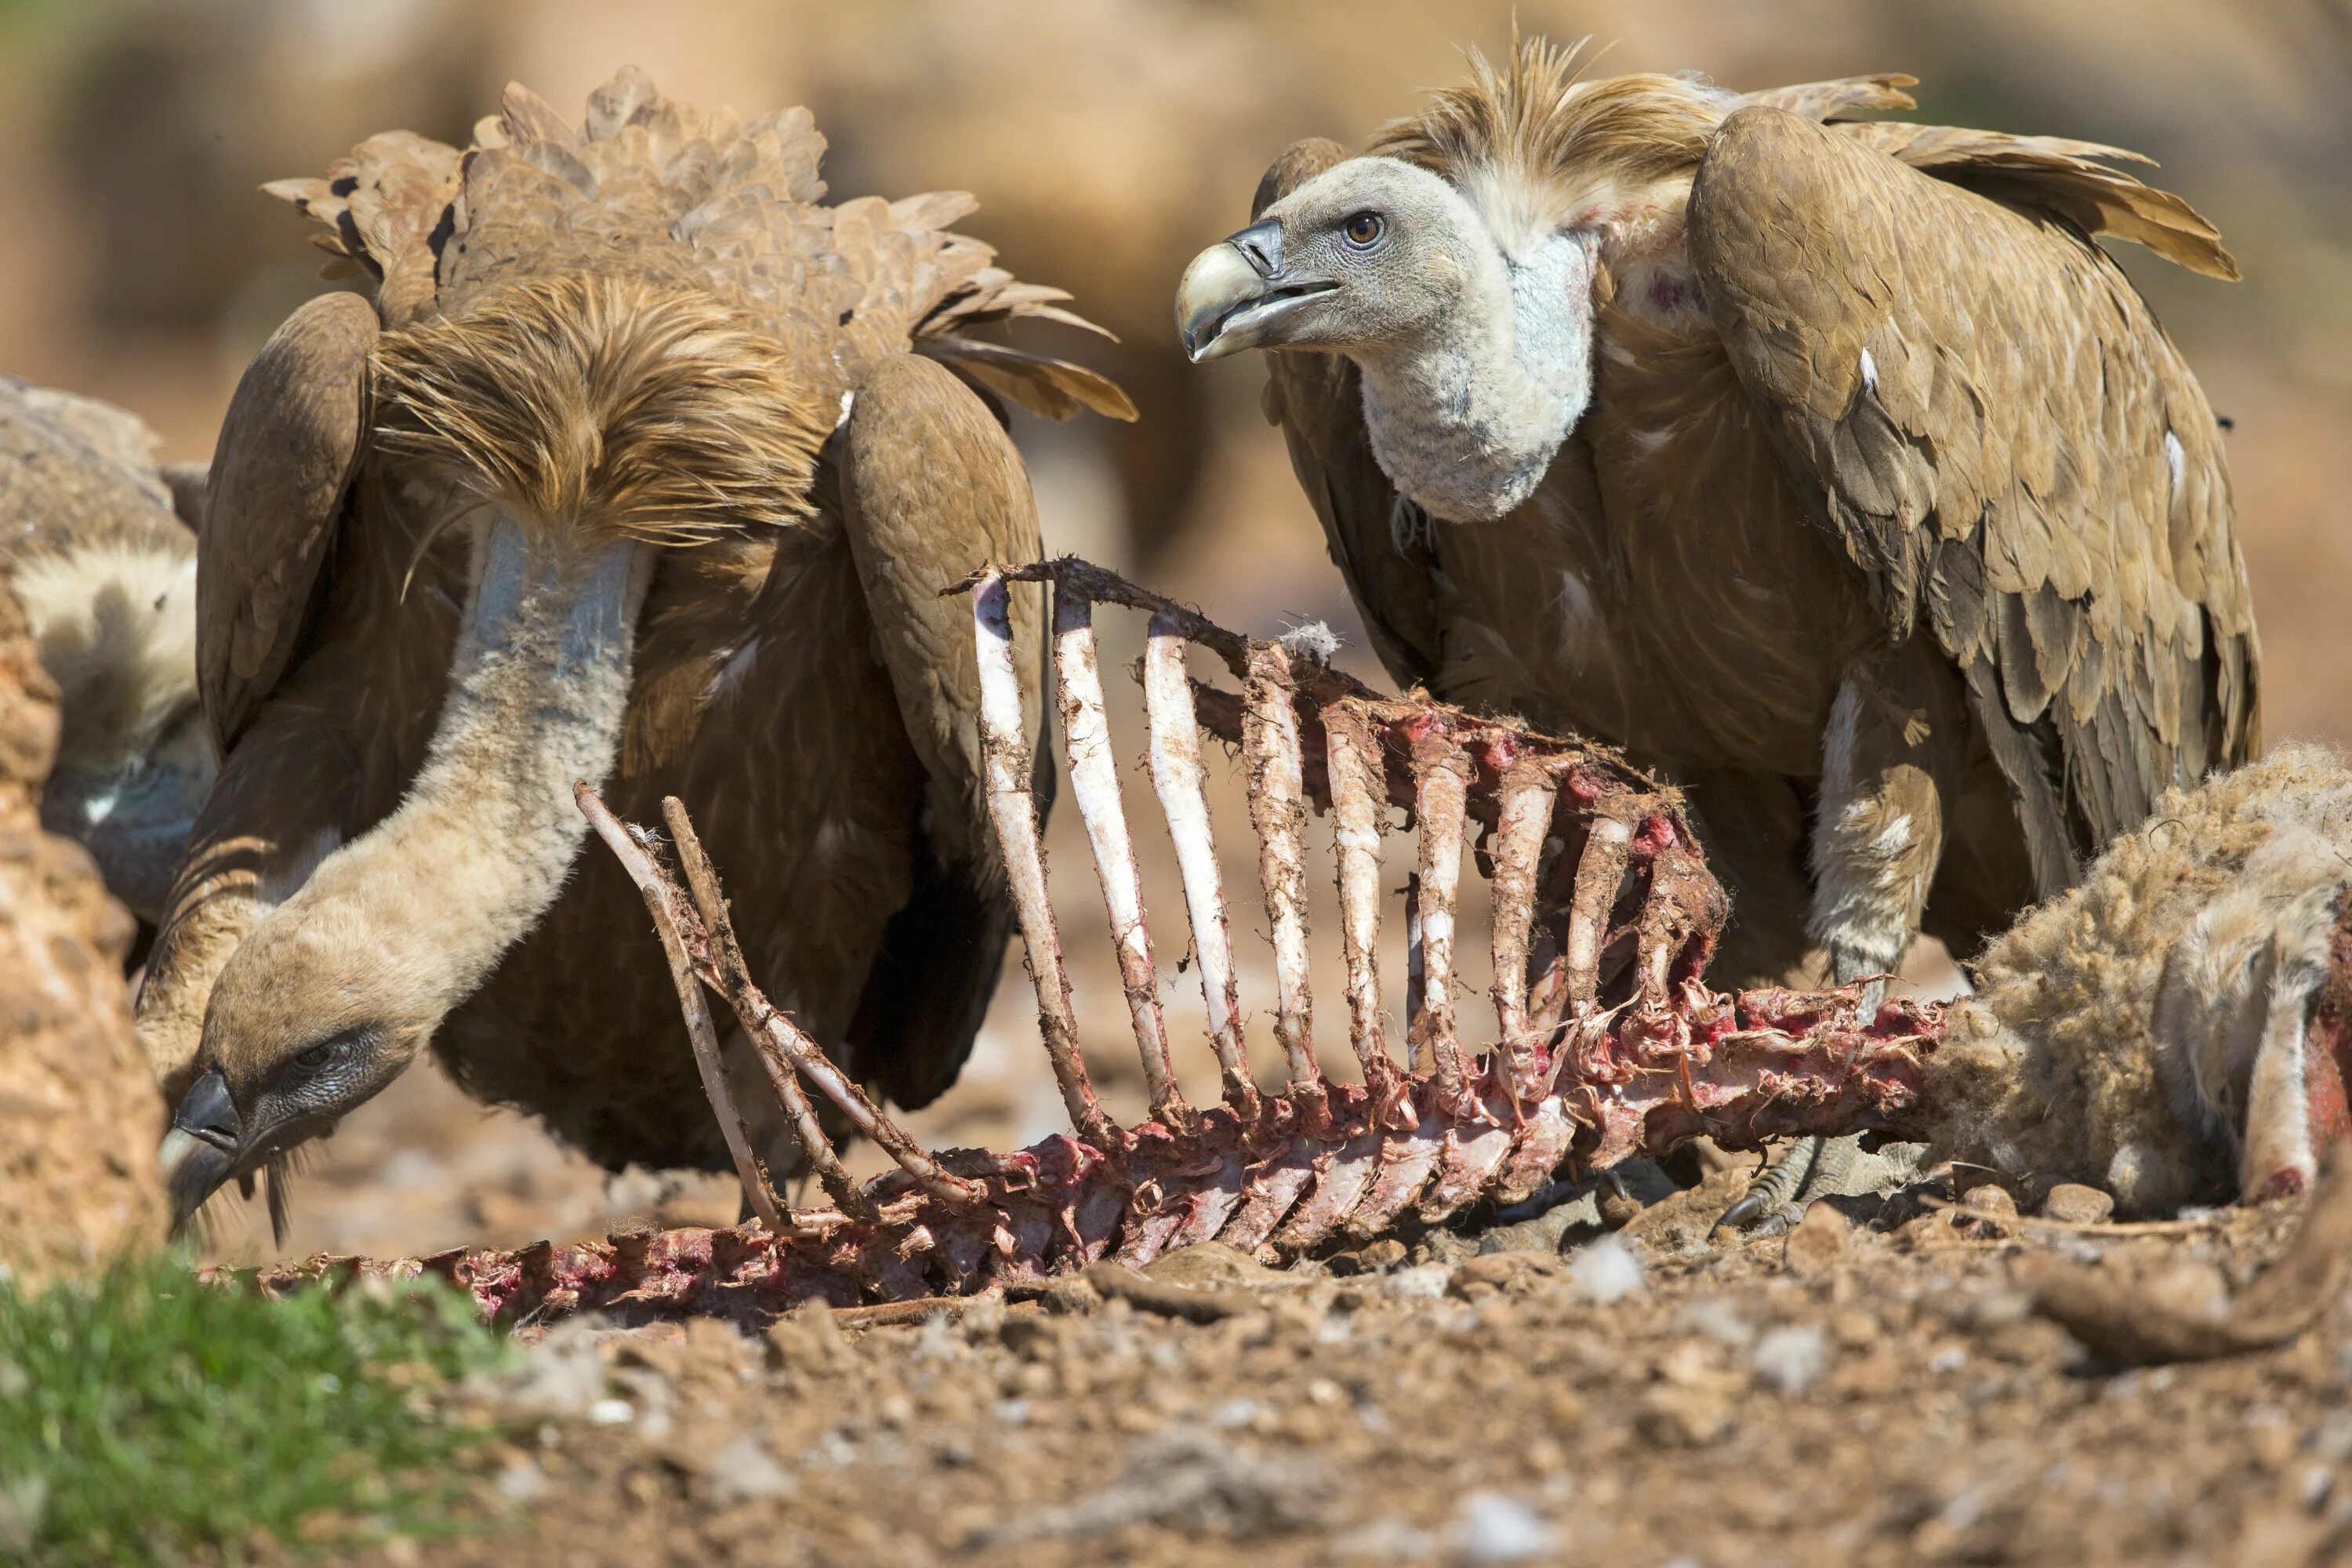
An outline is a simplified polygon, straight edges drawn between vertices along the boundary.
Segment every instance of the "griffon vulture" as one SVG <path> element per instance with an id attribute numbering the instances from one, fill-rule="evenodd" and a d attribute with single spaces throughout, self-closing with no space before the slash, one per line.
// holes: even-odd
<path id="1" fill-rule="evenodd" d="M 948 226 L 975 205 L 961 194 L 821 205 L 820 135 L 801 109 L 745 121 L 671 102 L 628 69 L 592 95 L 581 131 L 517 87 L 465 152 L 402 132 L 373 137 L 322 178 L 271 187 L 329 229 L 318 241 L 374 286 L 312 300 L 282 325 L 246 373 L 221 433 L 200 548 L 197 644 L 203 708 L 225 763 L 195 829 L 139 1006 L 157 1068 L 183 1093 L 164 1155 L 178 1211 L 326 1128 L 384 1086 L 427 1045 L 475 1096 L 523 1108 L 605 1165 L 728 1168 L 641 900 L 606 857 L 575 868 L 585 828 L 572 785 L 599 783 L 624 816 L 652 820 L 665 794 L 682 796 L 740 898 L 743 943 L 761 984 L 891 1100 L 920 1105 L 953 1079 L 985 1007 L 1012 920 L 982 801 L 968 609 L 937 591 L 979 563 L 1039 551 L 1027 477 L 990 402 L 1000 394 L 1044 413 L 1130 412 L 1118 390 L 1087 372 L 971 333 L 1013 316 L 1078 321 Z M 778 1167 L 797 1154 L 781 1116 L 753 1135 Z M 1024 602 L 1017 626 L 1036 686 L 1040 607 Z"/>
<path id="2" fill-rule="evenodd" d="M 155 436 L 135 416 L 100 402 L 0 376 L 0 584 L 20 602 L 42 667 L 58 689 L 60 724 L 57 759 L 42 795 L 42 826 L 85 845 L 110 889 L 150 926 L 158 921 L 193 818 L 213 778 L 214 761 L 198 706 L 194 670 L 195 537 L 180 511 L 202 504 L 202 468 L 154 462 Z"/>
<path id="3" fill-rule="evenodd" d="M 1200 255 L 1181 284 L 1178 323 L 1196 361 L 1257 346 L 1276 353 L 1265 401 L 1391 675 L 1449 698 L 1614 740 L 1685 783 L 1736 902 L 1721 976 L 1772 976 L 1810 963 L 1842 983 L 1884 974 L 1922 928 L 1966 953 L 2021 906 L 2072 885 L 2086 855 L 2144 816 L 2161 789 L 2243 760 L 2258 747 L 2257 647 L 2217 421 L 2182 358 L 2095 236 L 2128 238 L 2206 276 L 2237 276 L 2212 227 L 2182 202 L 2098 163 L 2134 155 L 2082 142 L 1837 118 L 1853 110 L 1912 107 L 1906 76 L 1874 77 L 1738 95 L 1683 76 L 1580 79 L 1578 51 L 1531 40 L 1379 133 L 1361 157 L 1318 140 L 1287 149 L 1263 180 L 1252 225 Z"/>

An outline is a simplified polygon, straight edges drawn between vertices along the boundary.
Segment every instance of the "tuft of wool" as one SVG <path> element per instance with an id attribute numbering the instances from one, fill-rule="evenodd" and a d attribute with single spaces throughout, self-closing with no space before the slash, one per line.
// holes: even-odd
<path id="1" fill-rule="evenodd" d="M 2325 974 L 2326 944 L 2344 887 L 2352 881 L 2352 770 L 2330 749 L 2289 743 L 2259 762 L 2191 789 L 2168 790 L 2146 825 L 2116 839 L 2074 889 L 2032 912 L 1990 947 L 1976 969 L 1977 994 L 1955 1007 L 1929 1079 L 1940 1152 L 1993 1167 L 2035 1187 L 2074 1179 L 2109 1188 L 2122 1214 L 2150 1214 L 2239 1196 L 2239 1163 L 2252 1059 L 2274 1002 L 2288 1026 L 2298 1028 Z"/>

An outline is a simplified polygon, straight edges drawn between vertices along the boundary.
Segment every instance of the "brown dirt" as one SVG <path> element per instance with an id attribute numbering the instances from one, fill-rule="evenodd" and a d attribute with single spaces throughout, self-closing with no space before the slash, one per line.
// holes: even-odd
<path id="1" fill-rule="evenodd" d="M 2114 1373 L 2031 1310 L 2014 1278 L 2053 1259 L 2095 1260 L 2101 1278 L 2236 1289 L 2281 1249 L 2293 1211 L 2271 1208 L 2150 1235 L 2111 1226 L 1970 1236 L 1909 1199 L 1847 1204 L 1882 1228 L 1852 1228 L 1822 1207 L 1792 1238 L 1712 1250 L 1702 1226 L 1741 1178 L 1733 1170 L 1643 1211 L 1612 1241 L 1643 1260 L 1641 1285 L 1604 1304 L 1612 1270 L 1593 1251 L 1420 1254 L 1374 1274 L 1273 1273 L 1186 1254 L 1160 1266 L 1228 1316 L 1196 1324 L 1076 1287 L 1046 1300 L 897 1326 L 858 1328 L 809 1309 L 755 1341 L 713 1322 L 618 1333 L 563 1328 L 534 1348 L 526 1373 L 485 1400 L 516 1427 L 488 1457 L 477 1536 L 454 1545 L 395 1542 L 381 1560 L 509 1565 L 563 1562 L 896 1564 L 1487 1563 L 2305 1563 L 2352 1551 L 2352 1419 L 2341 1412 L 2352 1366 L 2352 1310 L 2332 1300 L 2316 1328 L 2284 1349 L 2200 1364 Z"/>
<path id="2" fill-rule="evenodd" d="M 108 896 L 88 855 L 77 845 L 40 830 L 37 792 L 53 759 L 57 738 L 56 692 L 37 664 L 16 600 L 0 584 L 0 1267 L 35 1279 L 108 1256 L 121 1247 L 161 1237 L 163 1207 L 152 1133 L 163 1121 L 150 1071 L 133 1036 L 121 972 L 135 928 L 128 911 Z"/>

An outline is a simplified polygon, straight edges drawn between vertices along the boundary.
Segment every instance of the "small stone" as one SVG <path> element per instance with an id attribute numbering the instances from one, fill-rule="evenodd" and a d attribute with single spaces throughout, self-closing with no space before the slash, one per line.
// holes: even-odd
<path id="1" fill-rule="evenodd" d="M 1768 1332 L 1756 1343 L 1750 1357 L 1758 1376 L 1786 1396 L 1801 1394 L 1818 1380 L 1828 1366 L 1830 1355 L 1826 1336 L 1817 1325 L 1782 1327 Z"/>
<path id="2" fill-rule="evenodd" d="M 1163 1283 L 1198 1288 L 1237 1285 L 1265 1285 L 1284 1283 L 1284 1277 L 1258 1263 L 1253 1257 L 1223 1242 L 1205 1241 L 1162 1254 L 1139 1270 L 1146 1277 Z M 1402 1260 L 1403 1246 L 1389 1237 L 1375 1245 L 1393 1248 L 1393 1259 Z"/>
<path id="3" fill-rule="evenodd" d="M 1464 1500 L 1457 1527 L 1463 1560 L 1471 1564 L 1503 1564 L 1551 1557 L 1556 1547 L 1554 1533 L 1542 1519 L 1524 1504 L 1498 1493 L 1474 1493 Z"/>
<path id="4" fill-rule="evenodd" d="M 847 1341 L 826 1302 L 812 1298 L 776 1321 L 766 1331 L 767 1358 L 773 1368 L 803 1373 L 824 1371 L 848 1353 Z"/>
<path id="5" fill-rule="evenodd" d="M 1617 1186 L 1603 1184 L 1596 1197 L 1597 1209 L 1602 1226 L 1612 1231 L 1622 1229 L 1640 1215 L 1645 1205 L 1633 1194 Z"/>
<path id="6" fill-rule="evenodd" d="M 1453 1270 L 1443 1264 L 1423 1264 L 1395 1271 L 1386 1277 L 1388 1287 L 1392 1294 L 1402 1297 L 1438 1298 L 1445 1293 Z"/>
<path id="7" fill-rule="evenodd" d="M 2047 1218 L 2073 1225 L 2098 1225 L 2105 1223 L 2113 1215 L 2116 1201 L 2110 1194 L 2099 1188 L 2083 1184 L 2067 1183 L 2055 1185 L 2043 1200 L 2042 1214 Z"/>
<path id="8" fill-rule="evenodd" d="M 757 1436 L 744 1432 L 711 1454 L 704 1467 L 704 1477 L 714 1503 L 723 1507 L 739 1502 L 772 1500 L 792 1497 L 799 1490 L 796 1479 L 778 1462 L 765 1443 Z"/>
<path id="9" fill-rule="evenodd" d="M 588 1407 L 587 1415 L 591 1424 L 598 1426 L 623 1426 L 634 1422 L 635 1415 L 635 1409 L 627 1400 L 612 1397 L 597 1399 Z"/>
<path id="10" fill-rule="evenodd" d="M 1947 1212 L 1934 1211 L 1917 1216 L 1902 1226 L 1897 1233 L 1899 1239 L 1912 1251 L 1931 1251 L 1953 1246 L 1962 1240 Z"/>
<path id="11" fill-rule="evenodd" d="M 1817 1202 L 1808 1206 L 1798 1226 L 1790 1231 L 1784 1245 L 1783 1262 L 1791 1273 L 1809 1278 L 1825 1274 L 1843 1261 L 1849 1253 L 1850 1223 L 1839 1210 L 1826 1203 Z"/>
<path id="12" fill-rule="evenodd" d="M 500 1497 L 516 1505 L 526 1505 L 545 1495 L 552 1484 L 543 1470 L 528 1458 L 518 1456 L 510 1460 L 499 1472 L 494 1484 Z"/>
<path id="13" fill-rule="evenodd" d="M 1666 1447 L 1701 1447 L 1716 1442 L 1727 1432 L 1730 1418 L 1729 1401 L 1717 1389 L 1663 1384 L 1646 1390 L 1636 1414 L 1636 1427 L 1651 1443 Z"/>
<path id="14" fill-rule="evenodd" d="M 1535 1288 L 1540 1281 L 1559 1275 L 1564 1266 L 1557 1254 L 1531 1251 L 1507 1251 L 1484 1255 L 1469 1259 L 1454 1271 L 1447 1293 L 1465 1300 L 1478 1301 L 1499 1293 L 1520 1294 Z"/>
<path id="15" fill-rule="evenodd" d="M 2007 1189 L 1993 1184 L 1986 1184 L 1966 1190 L 1961 1202 L 1968 1208 L 2004 1218 L 2014 1218 L 2018 1212 L 2015 1199 Z"/>

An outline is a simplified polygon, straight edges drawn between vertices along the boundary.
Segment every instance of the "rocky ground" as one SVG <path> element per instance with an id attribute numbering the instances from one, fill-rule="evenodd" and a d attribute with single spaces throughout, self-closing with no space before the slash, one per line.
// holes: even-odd
<path id="1" fill-rule="evenodd" d="M 1604 1205 L 1615 1230 L 1529 1225 L 1271 1272 L 1213 1246 L 1031 1300 L 942 1309 L 888 1322 L 809 1307 L 753 1339 L 709 1321 L 616 1332 L 581 1321 L 550 1331 L 511 1376 L 472 1394 L 509 1435 L 484 1452 L 476 1508 L 456 1542 L 395 1541 L 376 1554 L 383 1563 L 2303 1563 L 2352 1552 L 2352 1318 L 2336 1269 L 2317 1286 L 2318 1323 L 2281 1347 L 2211 1361 L 2120 1368 L 2034 1310 L 2053 1268 L 2095 1299 L 2110 1357 L 2183 1302 L 2196 1320 L 2291 1248 L 2298 1205 L 2149 1226 L 2109 1226 L 2080 1188 L 2067 1221 L 2016 1217 L 1995 1193 L 1969 1194 L 1989 1217 L 1954 1220 L 1931 1180 L 1892 1197 L 1819 1205 L 1790 1237 L 1713 1247 L 1705 1226 L 1746 1177 L 1727 1163 L 1685 1191 L 1654 1181 Z"/>

